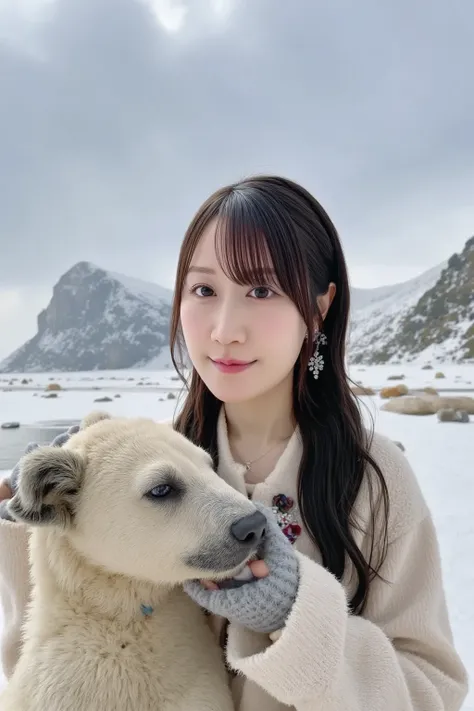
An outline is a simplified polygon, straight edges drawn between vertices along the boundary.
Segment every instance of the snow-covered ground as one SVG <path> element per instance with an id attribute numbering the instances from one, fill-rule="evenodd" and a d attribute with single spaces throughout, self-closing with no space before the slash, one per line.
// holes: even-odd
<path id="1" fill-rule="evenodd" d="M 364 385 L 369 386 L 376 390 L 386 386 L 397 384 L 389 379 L 393 376 L 404 376 L 403 383 L 411 389 L 421 389 L 425 387 L 433 387 L 440 391 L 472 390 L 474 395 L 474 363 L 469 365 L 464 364 L 460 365 L 435 365 L 432 370 L 424 370 L 420 365 L 409 364 L 391 365 L 354 366 L 349 368 L 349 374 L 352 380 L 356 382 L 360 381 Z M 436 378 L 437 373 L 444 374 L 443 378 Z"/>
<path id="2" fill-rule="evenodd" d="M 120 392 L 124 389 L 148 388 L 163 389 L 175 389 L 180 387 L 179 377 L 171 367 L 165 370 L 125 370 L 109 371 L 56 373 L 52 372 L 45 373 L 11 374 L 0 374 L 0 390 L 15 391 L 43 390 L 48 384 L 55 383 L 60 385 L 62 389 L 77 389 L 90 390 L 105 389 Z"/>
<path id="3" fill-rule="evenodd" d="M 168 390 L 167 389 L 180 389 L 180 381 L 172 367 L 164 369 L 142 369 L 109 371 L 54 373 L 55 372 L 22 374 L 22 373 L 0 374 L 0 390 L 12 391 L 21 390 L 27 391 L 32 389 L 43 390 L 51 381 L 60 384 L 63 389 L 80 389 L 89 390 L 93 389 L 114 390 L 119 393 L 124 389 L 151 388 Z M 397 365 L 373 365 L 369 366 L 355 365 L 349 368 L 350 378 L 376 389 L 390 384 L 390 376 L 404 376 L 404 381 L 409 387 L 418 388 L 430 386 L 445 390 L 462 389 L 474 389 L 474 364 L 460 364 L 436 365 L 430 370 L 425 370 L 421 366 L 410 363 Z M 445 377 L 440 379 L 435 377 L 438 372 L 442 372 Z"/>
<path id="4" fill-rule="evenodd" d="M 382 400 L 377 396 L 362 398 L 365 418 L 374 417 L 376 430 L 404 444 L 408 458 L 416 473 L 435 520 L 440 542 L 446 592 L 456 645 L 470 673 L 474 677 L 474 610 L 472 605 L 474 580 L 474 416 L 469 424 L 439 424 L 435 416 L 414 417 L 385 412 L 380 409 Z M 0 422 L 17 420 L 23 424 L 52 420 L 77 420 L 96 407 L 108 410 L 111 414 L 144 415 L 159 419 L 169 419 L 174 413 L 179 401 L 167 398 L 168 391 L 178 395 L 180 385 L 173 370 L 156 372 L 131 371 L 21 375 L 10 385 L 13 376 L 0 375 Z M 443 391 L 474 396 L 474 366 L 446 365 L 425 371 L 415 365 L 351 367 L 351 378 L 375 389 L 391 383 L 388 378 L 393 375 L 405 375 L 404 382 L 412 389 L 434 386 Z M 53 380 L 64 388 L 55 399 L 42 399 L 44 387 Z M 474 689 L 464 705 L 463 711 L 474 711 Z M 112 398 L 112 402 L 94 403 L 95 399 L 106 395 Z M 444 379 L 435 379 L 435 373 L 439 370 L 446 374 Z M 34 382 L 21 386 L 23 377 Z"/>

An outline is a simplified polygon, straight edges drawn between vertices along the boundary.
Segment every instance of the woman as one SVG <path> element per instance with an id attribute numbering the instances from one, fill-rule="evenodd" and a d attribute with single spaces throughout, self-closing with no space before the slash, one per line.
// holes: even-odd
<path id="1" fill-rule="evenodd" d="M 454 648 L 443 591 L 438 546 L 432 519 L 409 464 L 398 448 L 386 438 L 366 433 L 345 372 L 345 344 L 349 310 L 349 288 L 344 255 L 334 227 L 319 203 L 299 185 L 278 177 L 255 177 L 219 190 L 204 203 L 189 226 L 180 253 L 171 328 L 171 343 L 178 369 L 185 355 L 192 363 L 188 394 L 174 426 L 212 454 L 220 477 L 235 482 L 266 509 L 270 532 L 262 560 L 254 564 L 254 580 L 234 589 L 220 589 L 209 580 L 187 584 L 186 592 L 211 613 L 217 627 L 225 617 L 222 638 L 238 711 L 275 711 L 289 707 L 301 711 L 458 711 L 467 693 L 466 672 Z M 9 670 L 19 649 L 12 650 L 27 593 L 25 534 L 18 524 L 2 520 L 0 530 L 2 600 L 14 623 L 4 636 L 4 660 L 10 660 Z"/>

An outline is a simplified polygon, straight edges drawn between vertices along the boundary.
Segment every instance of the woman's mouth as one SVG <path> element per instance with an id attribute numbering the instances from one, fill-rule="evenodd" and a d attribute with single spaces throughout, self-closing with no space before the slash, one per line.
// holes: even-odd
<path id="1" fill-rule="evenodd" d="M 235 373 L 239 373 L 247 369 L 257 361 L 245 361 L 233 359 L 211 359 L 212 362 L 219 371 L 228 374 Z"/>

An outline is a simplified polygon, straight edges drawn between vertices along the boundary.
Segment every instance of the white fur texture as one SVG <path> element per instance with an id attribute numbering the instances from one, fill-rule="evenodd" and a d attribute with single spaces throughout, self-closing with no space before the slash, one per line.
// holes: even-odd
<path id="1" fill-rule="evenodd" d="M 180 582 L 197 577 L 230 577 L 255 550 L 239 549 L 229 532 L 232 522 L 255 511 L 254 505 L 215 475 L 208 455 L 167 426 L 143 419 L 104 419 L 89 417 L 86 425 L 61 449 L 42 448 L 23 459 L 18 493 L 10 505 L 16 517 L 32 525 L 29 548 L 33 588 L 24 631 L 24 643 L 18 664 L 0 700 L 1 711 L 231 711 L 233 705 L 220 649 L 202 612 L 182 591 Z M 181 487 L 181 493 L 170 501 L 150 500 L 145 492 L 169 480 Z M 198 565 L 214 560 L 214 570 Z M 152 614 L 144 614 L 141 605 L 153 608 Z"/>

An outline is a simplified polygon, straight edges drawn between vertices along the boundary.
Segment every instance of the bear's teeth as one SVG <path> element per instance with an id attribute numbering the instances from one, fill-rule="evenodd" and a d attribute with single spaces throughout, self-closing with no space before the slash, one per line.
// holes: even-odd
<path id="1" fill-rule="evenodd" d="M 239 573 L 235 575 L 234 574 L 234 579 L 239 581 L 244 580 L 251 580 L 253 577 L 253 575 L 250 568 L 248 564 Z"/>

